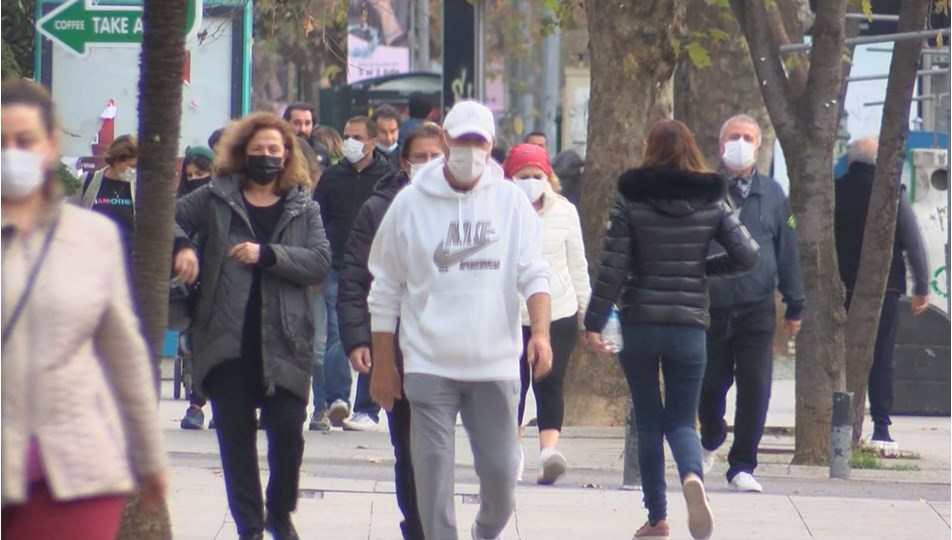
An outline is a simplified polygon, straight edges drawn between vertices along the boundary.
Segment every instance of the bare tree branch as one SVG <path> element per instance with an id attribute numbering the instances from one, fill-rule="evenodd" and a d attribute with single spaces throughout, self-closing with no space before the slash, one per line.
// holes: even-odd
<path id="1" fill-rule="evenodd" d="M 780 44 L 802 43 L 804 41 L 805 27 L 803 8 L 809 15 L 809 6 L 807 0 L 776 0 L 768 5 L 768 14 L 770 18 L 772 28 Z M 809 56 L 805 53 L 798 53 L 788 57 L 785 64 L 788 69 L 792 93 L 797 96 L 801 96 L 805 88 L 808 74 Z"/>
<path id="2" fill-rule="evenodd" d="M 844 44 L 845 39 L 844 24 L 847 0 L 826 0 L 817 3 L 816 19 L 813 27 L 810 69 L 804 95 L 838 95 L 841 87 Z M 812 122 L 838 112 L 840 104 L 835 102 L 826 102 L 811 99 L 800 102 Z M 827 142 L 832 146 L 833 140 Z"/>

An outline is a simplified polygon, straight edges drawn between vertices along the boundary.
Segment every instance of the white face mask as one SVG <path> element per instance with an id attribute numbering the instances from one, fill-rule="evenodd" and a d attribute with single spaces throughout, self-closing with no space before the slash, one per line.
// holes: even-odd
<path id="1" fill-rule="evenodd" d="M 514 178 L 513 181 L 526 195 L 531 203 L 534 203 L 540 199 L 544 193 L 544 187 L 546 180 L 540 177 L 527 177 L 525 178 Z"/>
<path id="2" fill-rule="evenodd" d="M 134 168 L 128 168 L 119 175 L 121 180 L 125 181 L 130 183 L 136 180 L 137 174 L 137 170 Z"/>
<path id="3" fill-rule="evenodd" d="M 756 149 L 754 145 L 742 139 L 737 139 L 726 142 L 722 158 L 725 165 L 730 169 L 734 171 L 742 171 L 753 165 L 756 160 Z"/>
<path id="4" fill-rule="evenodd" d="M 355 139 L 347 139 L 343 141 L 343 152 L 345 159 L 352 163 L 356 163 L 362 160 L 366 156 L 366 152 L 364 150 L 364 143 Z"/>
<path id="5" fill-rule="evenodd" d="M 468 185 L 477 181 L 482 175 L 486 167 L 489 153 L 479 148 L 464 146 L 458 146 L 456 147 L 450 147 L 449 154 L 447 161 L 447 167 L 457 182 Z"/>
<path id="6" fill-rule="evenodd" d="M 3 171 L 0 175 L 0 194 L 4 198 L 15 200 L 22 200 L 35 192 L 42 186 L 45 177 L 43 163 L 43 156 L 36 153 L 14 148 L 3 150 L 0 156 L 0 167 Z"/>

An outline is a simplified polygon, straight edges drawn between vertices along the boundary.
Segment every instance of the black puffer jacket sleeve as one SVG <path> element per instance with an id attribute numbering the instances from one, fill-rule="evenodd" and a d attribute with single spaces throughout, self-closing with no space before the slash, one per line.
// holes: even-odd
<path id="1" fill-rule="evenodd" d="M 608 229 L 603 240 L 603 246 L 596 280 L 585 317 L 585 327 L 587 331 L 600 333 L 604 327 L 614 304 L 618 298 L 629 274 L 631 250 L 631 239 L 628 204 L 620 197 L 610 213 Z"/>
<path id="2" fill-rule="evenodd" d="M 280 244 L 268 244 L 275 257 L 275 264 L 268 267 L 267 271 L 288 280 L 301 285 L 316 285 L 322 283 L 330 268 L 330 248 L 325 233 L 318 204 L 311 200 L 306 200 L 304 207 L 304 214 L 306 219 L 307 237 L 305 246 L 292 246 Z"/>
<path id="3" fill-rule="evenodd" d="M 382 197 L 371 197 L 360 209 L 355 219 L 341 259 L 337 307 L 339 329 L 341 341 L 347 356 L 355 349 L 362 346 L 370 347 L 371 339 L 370 317 L 367 300 L 372 281 L 372 276 L 367 267 L 370 250 L 377 230 L 388 205 Z"/>
<path id="4" fill-rule="evenodd" d="M 750 271 L 757 266 L 759 254 L 759 246 L 726 203 L 721 201 L 719 208 L 721 215 L 715 234 L 716 241 L 725 248 L 725 252 L 706 259 L 706 274 L 710 277 L 729 277 L 739 275 Z"/>

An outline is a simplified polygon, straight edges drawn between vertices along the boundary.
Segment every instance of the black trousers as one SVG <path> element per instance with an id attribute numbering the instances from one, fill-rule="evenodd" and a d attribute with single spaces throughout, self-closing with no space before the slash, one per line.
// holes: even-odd
<path id="1" fill-rule="evenodd" d="M 518 426 L 523 424 L 528 389 L 531 384 L 536 399 L 538 427 L 539 431 L 552 429 L 561 431 L 564 413 L 563 385 L 572 352 L 578 340 L 578 327 L 577 316 L 573 316 L 553 321 L 550 326 L 551 342 L 553 353 L 552 372 L 541 380 L 533 380 L 526 358 L 526 347 L 531 336 L 531 328 L 526 326 L 522 326 L 524 351 L 520 361 L 521 394 L 518 409 Z"/>
<path id="2" fill-rule="evenodd" d="M 394 449 L 395 463 L 394 468 L 397 503 L 404 518 L 400 525 L 404 540 L 424 540 L 424 533 L 417 503 L 413 464 L 411 458 L 411 414 L 409 401 L 404 397 L 395 401 L 393 409 L 387 413 L 391 442 Z"/>
<path id="3" fill-rule="evenodd" d="M 772 298 L 748 309 L 727 314 L 712 313 L 711 324 L 707 333 L 707 364 L 699 406 L 699 417 L 701 428 L 701 445 L 708 450 L 715 450 L 726 440 L 727 424 L 724 418 L 726 407 L 726 395 L 736 378 L 737 392 L 734 425 L 734 441 L 728 456 L 729 467 L 727 475 L 728 482 L 739 472 L 753 473 L 757 466 L 757 452 L 762 436 L 771 393 L 773 360 L 772 345 L 775 328 L 776 307 Z"/>
<path id="4" fill-rule="evenodd" d="M 898 314 L 899 302 L 901 295 L 898 291 L 888 290 L 884 296 L 874 349 L 873 361 L 868 378 L 868 396 L 870 404 L 870 413 L 875 426 L 891 426 L 891 414 L 893 403 L 893 382 L 894 376 L 893 355 L 898 328 Z M 851 302 L 852 292 L 848 290 L 845 308 L 848 310 Z"/>
<path id="5" fill-rule="evenodd" d="M 256 408 L 260 407 L 268 443 L 268 464 L 270 471 L 266 495 L 268 512 L 277 516 L 284 516 L 296 510 L 300 472 L 304 448 L 303 425 L 306 419 L 306 401 L 280 387 L 271 395 L 264 395 L 262 365 L 260 360 L 242 358 L 225 362 L 211 371 L 206 380 L 216 425 L 229 506 L 240 535 L 263 530 L 264 520 L 257 447 Z"/>

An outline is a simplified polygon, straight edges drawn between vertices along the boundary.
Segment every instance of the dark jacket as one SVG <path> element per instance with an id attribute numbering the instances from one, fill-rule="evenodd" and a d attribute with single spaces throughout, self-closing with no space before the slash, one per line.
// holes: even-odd
<path id="1" fill-rule="evenodd" d="M 571 149 L 559 153 L 552 162 L 552 167 L 562 184 L 562 189 L 561 194 L 565 197 L 577 207 L 580 207 L 581 188 L 584 166 L 584 162 L 576 151 Z"/>
<path id="2" fill-rule="evenodd" d="M 758 247 L 724 201 L 725 181 L 719 174 L 706 174 L 660 169 L 634 169 L 623 174 L 618 181 L 619 200 L 611 211 L 609 227 L 605 237 L 598 275 L 585 318 L 586 330 L 601 332 L 621 289 L 620 317 L 623 322 L 685 325 L 706 327 L 709 323 L 706 275 L 736 275 L 753 269 L 757 261 Z M 728 248 L 728 253 L 710 258 L 705 257 L 708 246 L 715 238 Z"/>
<path id="3" fill-rule="evenodd" d="M 372 276 L 367 267 L 370 250 L 377 230 L 387 210 L 399 191 L 409 184 L 408 176 L 401 171 L 393 171 L 391 174 L 381 179 L 372 195 L 359 210 L 355 220 L 343 254 L 339 278 L 337 309 L 341 342 L 347 355 L 360 346 L 371 346 L 370 316 L 368 306 L 368 298 L 372 281 Z"/>
<path id="4" fill-rule="evenodd" d="M 835 186 L 835 236 L 840 274 L 846 288 L 851 292 L 855 287 L 859 266 L 868 208 L 875 172 L 875 165 L 855 162 L 850 165 L 848 172 L 837 180 Z M 929 279 L 926 255 L 916 218 L 903 189 L 900 194 L 893 251 L 886 289 L 903 294 L 907 292 L 906 277 L 907 272 L 904 255 L 908 256 L 914 279 L 914 294 L 924 296 L 928 294 Z"/>
<path id="5" fill-rule="evenodd" d="M 310 389 L 315 325 L 309 286 L 322 282 L 329 268 L 330 254 L 318 208 L 304 188 L 297 188 L 284 197 L 284 212 L 276 228 L 272 241 L 262 249 L 262 260 L 274 263 L 264 267 L 261 277 L 262 337 L 265 392 L 271 394 L 278 385 L 307 401 Z M 227 255 L 230 249 L 239 243 L 256 240 L 241 196 L 238 176 L 214 177 L 211 183 L 180 200 L 176 206 L 177 244 L 198 233 L 204 240 L 201 261 L 201 289 L 193 327 L 193 378 L 201 384 L 212 369 L 226 360 L 240 358 L 244 320 L 253 278 L 253 269 Z"/>
<path id="6" fill-rule="evenodd" d="M 345 245 L 358 210 L 371 195 L 377 182 L 393 170 L 390 164 L 375 151 L 373 160 L 369 166 L 359 173 L 349 161 L 345 160 L 327 169 L 323 174 L 314 191 L 314 200 L 319 204 L 321 215 L 331 248 L 334 269 L 339 270 Z"/>
<path id="7" fill-rule="evenodd" d="M 759 261 L 755 269 L 745 276 L 723 279 L 712 279 L 709 283 L 712 314 L 718 316 L 755 308 L 766 302 L 773 302 L 775 291 L 779 290 L 786 305 L 785 319 L 800 320 L 805 301 L 805 295 L 796 243 L 795 220 L 791 213 L 789 203 L 777 181 L 754 172 L 748 198 L 744 199 L 731 195 L 727 199 L 739 214 L 740 221 L 761 247 Z M 713 255 L 724 253 L 723 246 L 713 244 L 709 253 Z"/>

